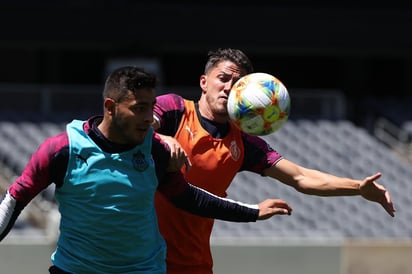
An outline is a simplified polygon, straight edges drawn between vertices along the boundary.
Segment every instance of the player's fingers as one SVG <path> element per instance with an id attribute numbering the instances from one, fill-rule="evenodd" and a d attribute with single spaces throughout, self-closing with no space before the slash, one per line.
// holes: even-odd
<path id="1" fill-rule="evenodd" d="M 385 210 L 386 210 L 389 215 L 393 217 L 395 216 L 394 214 L 396 211 L 392 204 L 384 204 L 382 205 Z"/>
<path id="2" fill-rule="evenodd" d="M 260 210 L 258 218 L 258 220 L 265 220 L 275 215 L 291 215 L 291 211 L 281 208 L 266 208 L 268 209 Z"/>
<path id="3" fill-rule="evenodd" d="M 365 180 L 368 182 L 372 182 L 378 180 L 382 175 L 381 173 L 377 173 L 373 175 L 366 178 Z"/>
<path id="4" fill-rule="evenodd" d="M 191 169 L 192 165 L 190 160 L 186 155 L 186 159 L 184 164 L 185 164 L 186 171 L 189 171 Z"/>
<path id="5" fill-rule="evenodd" d="M 285 202 L 279 202 L 278 204 L 277 202 L 275 206 L 274 204 L 272 208 L 278 213 L 276 214 L 288 214 L 290 215 L 292 211 L 292 208 Z"/>
<path id="6" fill-rule="evenodd" d="M 286 202 L 282 200 L 275 200 L 274 205 L 276 207 L 278 207 L 283 208 L 288 210 L 292 210 L 292 209 L 287 202 Z"/>
<path id="7" fill-rule="evenodd" d="M 292 211 L 286 208 L 275 208 L 274 210 L 275 214 L 280 215 L 291 215 Z"/>
<path id="8" fill-rule="evenodd" d="M 394 217 L 394 213 L 396 212 L 396 209 L 393 204 L 390 196 L 389 192 L 386 191 L 385 193 L 386 203 L 383 204 L 384 209 L 393 217 Z"/>

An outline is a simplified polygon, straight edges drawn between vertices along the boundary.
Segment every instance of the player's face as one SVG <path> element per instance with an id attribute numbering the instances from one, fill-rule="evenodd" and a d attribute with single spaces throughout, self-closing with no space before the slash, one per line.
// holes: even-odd
<path id="1" fill-rule="evenodd" d="M 141 89 L 134 93 L 130 92 L 127 97 L 119 102 L 116 102 L 115 109 L 113 113 L 112 120 L 111 130 L 112 141 L 122 144 L 136 145 L 142 143 L 153 121 L 153 109 L 155 102 L 155 92 L 151 89 Z"/>
<path id="2" fill-rule="evenodd" d="M 240 77 L 245 76 L 241 69 L 235 64 L 229 61 L 222 61 L 215 67 L 209 71 L 207 75 L 202 75 L 200 81 L 200 85 L 202 89 L 202 96 L 205 96 L 206 101 L 208 105 L 209 110 L 211 113 L 210 117 L 206 117 L 214 120 L 221 120 L 217 122 L 225 121 L 229 118 L 227 110 L 227 101 L 229 93 L 231 89 L 234 84 Z"/>

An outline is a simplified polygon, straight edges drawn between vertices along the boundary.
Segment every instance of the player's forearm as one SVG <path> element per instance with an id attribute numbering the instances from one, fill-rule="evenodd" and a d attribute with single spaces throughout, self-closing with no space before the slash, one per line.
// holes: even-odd
<path id="1" fill-rule="evenodd" d="M 9 232 L 13 226 L 23 207 L 19 202 L 11 196 L 7 190 L 0 204 L 0 241 L 4 239 L 4 238 Z"/>
<path id="2" fill-rule="evenodd" d="M 348 178 L 340 177 L 327 173 L 318 170 L 305 168 L 285 159 L 282 159 L 272 167 L 265 170 L 265 175 L 276 179 L 294 188 L 298 191 L 309 195 L 328 196 L 337 196 L 360 195 L 360 187 L 361 181 Z"/>
<path id="3" fill-rule="evenodd" d="M 252 222 L 256 221 L 259 215 L 259 209 L 258 205 L 246 204 L 228 199 L 222 198 L 187 183 L 185 187 L 181 192 L 169 197 L 175 206 L 194 214 L 204 217 L 213 218 L 227 221 L 238 222 Z M 170 174 L 169 179 L 173 176 L 175 181 L 181 175 L 174 174 Z"/>
<path id="4" fill-rule="evenodd" d="M 304 175 L 298 184 L 299 188 L 298 190 L 301 192 L 312 195 L 325 196 L 343 196 L 360 195 L 360 186 L 361 182 L 358 180 L 343 177 L 339 177 L 329 174 L 325 173 L 315 170 L 306 170 Z"/>

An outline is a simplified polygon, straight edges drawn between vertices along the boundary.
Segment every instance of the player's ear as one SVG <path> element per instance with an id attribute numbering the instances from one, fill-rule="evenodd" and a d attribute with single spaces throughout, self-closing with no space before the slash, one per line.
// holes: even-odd
<path id="1" fill-rule="evenodd" d="M 207 76 L 205 75 L 201 75 L 200 78 L 200 86 L 203 94 L 204 93 L 205 93 L 207 89 Z"/>
<path id="2" fill-rule="evenodd" d="M 109 114 L 113 114 L 115 109 L 116 102 L 111 98 L 105 98 L 104 101 L 104 106 L 105 112 L 106 110 Z"/>

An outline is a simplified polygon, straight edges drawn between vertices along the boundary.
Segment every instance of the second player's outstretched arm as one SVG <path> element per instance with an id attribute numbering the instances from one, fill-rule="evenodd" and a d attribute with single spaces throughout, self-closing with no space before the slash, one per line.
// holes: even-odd
<path id="1" fill-rule="evenodd" d="M 285 159 L 282 159 L 275 165 L 265 170 L 265 175 L 278 180 L 294 188 L 299 192 L 311 195 L 324 196 L 349 196 L 360 195 L 367 200 L 380 203 L 392 217 L 396 211 L 392 202 L 389 192 L 381 185 L 375 181 L 381 177 L 381 173 L 377 173 L 362 180 L 353 179 L 351 178 L 341 177 L 328 173 L 313 169 L 306 168 Z"/>

